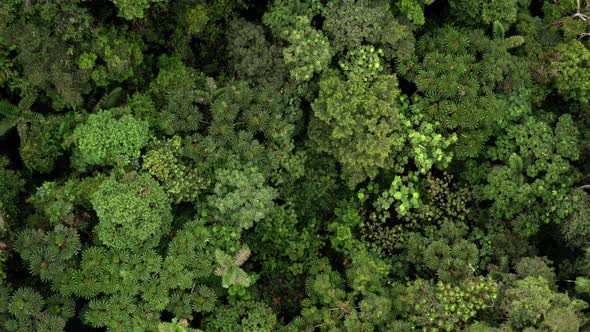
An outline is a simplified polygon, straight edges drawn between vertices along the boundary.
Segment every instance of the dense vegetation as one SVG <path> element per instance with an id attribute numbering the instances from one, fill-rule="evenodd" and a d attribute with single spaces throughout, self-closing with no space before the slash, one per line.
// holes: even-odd
<path id="1" fill-rule="evenodd" d="M 590 329 L 590 137 L 590 2 L 581 0 L 1 0 L 0 5 L 0 331 L 269 331 L 581 331 Z"/>

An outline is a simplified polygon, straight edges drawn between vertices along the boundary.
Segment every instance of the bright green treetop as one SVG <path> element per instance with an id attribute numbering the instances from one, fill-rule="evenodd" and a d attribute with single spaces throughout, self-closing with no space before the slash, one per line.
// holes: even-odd
<path id="1" fill-rule="evenodd" d="M 104 110 L 89 116 L 87 121 L 77 127 L 74 132 L 79 153 L 78 160 L 81 165 L 86 165 L 90 166 L 99 165 L 114 165 L 118 163 L 125 164 L 137 160 L 140 154 L 140 149 L 147 144 L 149 136 L 149 131 L 147 122 L 136 119 L 129 115 L 124 115 L 119 118 L 115 117 L 115 111 L 111 110 Z"/>
<path id="2" fill-rule="evenodd" d="M 172 218 L 168 197 L 157 182 L 147 175 L 140 175 L 131 173 L 119 180 L 112 178 L 105 180 L 91 198 L 91 203 L 97 214 L 99 222 L 95 229 L 98 239 L 106 246 L 117 249 L 139 249 L 145 244 L 151 246 L 156 244 L 163 231 L 169 226 Z"/>

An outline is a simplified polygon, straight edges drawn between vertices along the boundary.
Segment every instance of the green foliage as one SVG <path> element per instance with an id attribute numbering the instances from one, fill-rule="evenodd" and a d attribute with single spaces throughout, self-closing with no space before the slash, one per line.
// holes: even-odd
<path id="1" fill-rule="evenodd" d="M 86 51 L 79 56 L 77 63 L 78 67 L 82 70 L 86 70 L 90 71 L 90 75 L 98 86 L 105 86 L 109 84 L 123 82 L 130 79 L 135 80 L 135 73 L 143 61 L 143 56 L 142 52 L 144 44 L 137 34 L 130 32 L 123 28 L 112 28 L 102 31 L 97 31 L 97 38 L 93 40 L 90 44 L 86 46 Z M 124 2 L 138 1 L 136 0 L 128 0 Z"/>
<path id="2" fill-rule="evenodd" d="M 468 326 L 465 330 L 467 332 L 496 332 L 500 330 L 489 326 L 482 322 L 478 321 Z"/>
<path id="3" fill-rule="evenodd" d="M 405 290 L 404 299 L 408 306 L 407 311 L 404 315 L 415 327 L 446 331 L 452 331 L 460 329 L 467 323 L 473 320 L 479 312 L 484 311 L 486 307 L 493 303 L 497 296 L 497 284 L 489 278 L 478 277 L 464 281 L 458 285 L 439 282 L 435 283 L 419 279 L 409 284 Z"/>
<path id="4" fill-rule="evenodd" d="M 284 38 L 289 42 L 289 46 L 283 50 L 284 63 L 290 68 L 290 77 L 297 81 L 306 81 L 310 79 L 314 73 L 319 73 L 327 67 L 332 57 L 329 42 L 321 33 L 311 27 L 309 19 L 305 16 L 301 16 L 296 23 L 294 29 L 286 33 Z"/>
<path id="5" fill-rule="evenodd" d="M 552 30 L 558 31 L 562 33 L 565 41 L 566 40 L 582 39 L 585 35 L 586 30 L 588 24 L 586 18 L 588 14 L 588 6 L 582 2 L 572 0 L 556 3 L 547 2 L 543 4 L 542 10 L 547 20 L 553 22 Z"/>
<path id="6" fill-rule="evenodd" d="M 18 234 L 16 245 L 16 249 L 24 260 L 28 262 L 31 273 L 38 276 L 44 281 L 53 280 L 63 275 L 63 274 L 69 266 L 69 262 L 81 249 L 81 244 L 79 235 L 75 229 L 66 227 L 62 225 L 56 225 L 52 230 L 44 232 L 42 230 L 26 229 Z"/>
<path id="7" fill-rule="evenodd" d="M 311 22 L 314 13 L 316 13 L 321 5 L 319 1 L 311 1 L 308 3 L 303 3 L 299 1 L 292 1 L 278 0 L 273 2 L 268 11 L 264 14 L 263 21 L 273 32 L 275 36 L 285 40 L 288 44 L 283 50 L 283 58 L 292 79 L 296 81 L 307 81 L 311 79 L 314 73 L 319 73 L 327 67 L 331 60 L 333 54 L 327 37 L 321 32 L 312 27 Z"/>
<path id="8" fill-rule="evenodd" d="M 588 63 L 590 60 L 590 51 L 579 41 L 571 41 L 567 43 L 562 43 L 557 46 L 553 55 L 550 68 L 551 72 L 555 78 L 555 85 L 560 94 L 565 98 L 575 100 L 584 103 L 589 103 L 587 95 L 590 88 L 588 81 Z"/>
<path id="9" fill-rule="evenodd" d="M 87 226 L 89 217 L 87 211 L 91 210 L 90 197 L 100 184 L 101 179 L 89 177 L 81 180 L 75 179 L 70 179 L 64 183 L 52 182 L 47 181 L 37 188 L 36 192 L 26 200 L 33 205 L 42 220 L 47 222 L 52 225 L 61 224 L 83 228 Z"/>
<path id="10" fill-rule="evenodd" d="M 215 259 L 217 263 L 217 267 L 214 272 L 218 276 L 222 277 L 222 286 L 227 289 L 231 286 L 238 286 L 247 287 L 251 285 L 253 281 L 251 277 L 243 270 L 240 267 L 247 261 L 251 254 L 250 250 L 246 245 L 245 247 L 240 248 L 233 257 L 219 250 L 215 250 Z"/>
<path id="11" fill-rule="evenodd" d="M 40 314 L 44 305 L 44 302 L 42 296 L 33 290 L 28 288 L 21 288 L 12 295 L 10 303 L 8 307 L 8 312 L 15 316 L 18 320 L 24 320 L 31 316 L 35 316 Z"/>
<path id="12" fill-rule="evenodd" d="M 502 307 L 508 316 L 508 320 L 514 328 L 535 327 L 555 328 L 564 326 L 564 331 L 576 331 L 585 321 L 579 312 L 588 306 L 585 302 L 577 299 L 571 300 L 565 293 L 558 293 L 551 290 L 549 282 L 542 277 L 529 276 L 523 279 L 516 281 L 514 285 L 506 290 L 505 297 L 502 302 Z"/>
<path id="13" fill-rule="evenodd" d="M 418 169 L 418 172 L 423 174 L 429 171 L 435 164 L 442 169 L 447 168 L 453 157 L 453 153 L 448 151 L 450 146 L 458 140 L 456 134 L 451 134 L 448 138 L 435 131 L 437 127 L 433 124 L 423 120 L 424 115 L 420 114 L 412 119 L 414 128 L 409 129 L 409 143 L 413 150 L 409 153 L 413 158 L 415 164 Z"/>
<path id="14" fill-rule="evenodd" d="M 19 126 L 19 135 L 21 139 L 20 152 L 21 158 L 26 167 L 31 170 L 43 173 L 49 173 L 54 169 L 56 160 L 64 154 L 64 140 L 72 133 L 74 124 L 72 113 L 65 116 L 56 116 L 44 117 L 31 121 L 29 125 L 23 125 Z"/>
<path id="15" fill-rule="evenodd" d="M 4 230 L 6 226 L 3 224 L 7 221 L 4 218 L 10 219 L 15 218 L 18 212 L 17 205 L 18 196 L 25 182 L 20 176 L 19 172 L 7 168 L 10 163 L 9 159 L 2 155 L 0 155 L 0 182 L 2 186 L 0 190 L 0 214 L 3 221 L 0 229 Z"/>
<path id="16" fill-rule="evenodd" d="M 246 165 L 244 168 L 240 167 L 236 169 L 220 169 L 215 173 L 216 184 L 213 191 L 215 193 L 209 197 L 208 201 L 213 213 L 213 217 L 223 225 L 233 226 L 237 229 L 247 229 L 267 215 L 273 207 L 273 200 L 276 196 L 275 190 L 265 184 L 265 180 L 263 174 L 255 167 Z"/>
<path id="17" fill-rule="evenodd" d="M 514 225 L 522 235 L 534 234 L 543 222 L 553 220 L 560 222 L 574 211 L 574 205 L 568 186 L 573 185 L 572 167 L 568 159 L 572 161 L 577 160 L 579 156 L 578 144 L 578 131 L 574 124 L 570 115 L 563 115 L 558 121 L 554 130 L 545 123 L 530 117 L 522 124 L 514 126 L 496 140 L 496 147 L 487 150 L 492 160 L 507 161 L 507 165 L 498 166 L 491 169 L 487 177 L 488 184 L 482 187 L 482 197 L 493 202 L 491 210 L 497 218 L 516 219 Z M 538 206 L 531 210 L 532 205 Z"/>
<path id="18" fill-rule="evenodd" d="M 288 29 L 293 29 L 301 19 L 301 17 L 307 17 L 309 20 L 319 13 L 323 7 L 321 3 L 315 0 L 307 1 L 295 0 L 297 1 L 275 0 L 271 4 L 265 13 L 262 19 L 263 23 L 270 28 L 274 35 L 279 36 L 283 36 L 288 33 Z"/>
<path id="19" fill-rule="evenodd" d="M 514 90 L 519 91 L 526 89 L 527 79 L 522 69 L 525 64 L 507 51 L 516 46 L 509 39 L 489 40 L 481 31 L 462 29 L 446 26 L 429 35 L 422 37 L 418 43 L 418 59 L 410 58 L 398 63 L 397 70 L 400 75 L 414 82 L 423 98 L 416 100 L 419 109 L 423 110 L 426 116 L 439 122 L 445 129 L 458 133 L 458 143 L 455 150 L 460 158 L 478 156 L 495 125 L 502 125 L 504 121 L 514 116 L 508 112 L 513 102 L 509 96 Z M 483 53 L 482 61 L 476 60 L 479 52 Z"/>
<path id="20" fill-rule="evenodd" d="M 76 66 L 77 53 L 80 43 L 92 34 L 91 29 L 92 16 L 89 12 L 73 3 L 43 3 L 37 2 L 28 6 L 21 3 L 22 8 L 18 9 L 24 11 L 21 15 L 17 15 L 7 27 L 2 29 L 2 35 L 7 45 L 14 45 L 16 53 L 14 63 L 20 67 L 18 76 L 12 78 L 11 89 L 17 91 L 22 98 L 20 108 L 28 111 L 41 92 L 46 94 L 46 99 L 54 109 L 73 108 L 80 108 L 84 102 L 84 96 L 90 89 L 89 74 Z"/>
<path id="21" fill-rule="evenodd" d="M 201 127 L 202 114 L 197 106 L 199 102 L 205 101 L 208 96 L 207 93 L 214 89 L 213 81 L 209 81 L 209 91 L 206 90 L 206 80 L 204 76 L 192 68 L 185 66 L 179 57 L 161 56 L 159 63 L 160 70 L 158 75 L 150 84 L 150 91 L 154 101 L 155 106 L 160 110 L 158 119 L 154 119 L 157 125 L 168 134 L 173 134 L 179 132 L 188 132 L 195 131 Z"/>
<path id="22" fill-rule="evenodd" d="M 183 150 L 185 156 L 209 172 L 214 173 L 213 169 L 221 165 L 241 162 L 245 164 L 252 163 L 278 183 L 291 176 L 296 177 L 303 173 L 302 155 L 293 153 L 294 145 L 292 139 L 295 129 L 295 124 L 300 118 L 300 112 L 286 97 L 285 93 L 271 88 L 251 89 L 246 82 L 236 82 L 219 86 L 215 80 L 199 74 L 192 68 L 186 66 L 177 58 L 161 57 L 161 66 L 171 66 L 170 70 L 160 72 L 150 89 L 153 93 L 155 105 L 161 109 L 159 125 L 168 134 L 186 134 Z"/>
<path id="23" fill-rule="evenodd" d="M 556 278 L 554 268 L 550 266 L 551 262 L 545 257 L 524 257 L 516 264 L 515 269 L 516 273 L 519 278 L 523 279 L 530 276 L 537 277 L 542 277 L 551 285 L 555 284 Z"/>
<path id="24" fill-rule="evenodd" d="M 189 332 L 194 331 L 526 331 L 586 331 L 589 325 L 590 271 L 589 183 L 588 82 L 590 7 L 586 1 L 471 0 L 285 0 L 261 1 L 237 0 L 0 0 L 0 330 L 24 332 L 78 330 Z"/>
<path id="25" fill-rule="evenodd" d="M 359 78 L 365 80 L 365 81 L 374 79 L 383 71 L 382 62 L 379 56 L 383 54 L 382 49 L 376 50 L 371 46 L 362 46 L 357 49 L 349 51 L 345 60 L 339 63 L 342 69 L 347 75 L 351 79 Z"/>
<path id="26" fill-rule="evenodd" d="M 275 84 L 282 84 L 286 74 L 286 69 L 280 48 L 270 43 L 265 36 L 263 27 L 247 21 L 243 19 L 239 19 L 231 22 L 228 32 L 228 53 L 230 65 L 238 78 L 247 80 L 250 82 L 262 83 L 271 82 Z"/>
<path id="27" fill-rule="evenodd" d="M 15 69 L 15 65 L 13 57 L 13 53 L 16 48 L 16 45 L 7 45 L 2 37 L 0 37 L 0 86 L 4 86 L 8 83 L 12 81 L 17 75 Z"/>
<path id="28" fill-rule="evenodd" d="M 585 277 L 577 277 L 575 281 L 575 288 L 576 292 L 584 294 L 586 294 L 590 293 L 590 279 L 589 279 Z"/>
<path id="29" fill-rule="evenodd" d="M 560 226 L 561 232 L 568 245 L 574 248 L 585 249 L 590 243 L 590 230 L 587 217 L 590 209 L 590 198 L 584 191 L 577 189 L 573 194 L 574 212 L 566 218 Z"/>
<path id="30" fill-rule="evenodd" d="M 9 103 L 4 101 L 0 101 L 0 113 L 2 117 L 0 124 L 0 136 L 4 135 L 7 132 L 13 127 L 15 126 L 18 121 L 17 116 L 19 112 L 18 108 L 13 105 Z"/>
<path id="31" fill-rule="evenodd" d="M 189 313 L 188 319 L 192 318 L 189 312 L 208 312 L 213 309 L 217 295 L 205 286 L 195 284 L 197 279 L 209 276 L 213 269 L 213 262 L 203 254 L 203 248 L 208 241 L 207 230 L 197 222 L 187 222 L 170 241 L 164 257 L 149 248 L 137 251 L 108 249 L 102 246 L 90 246 L 82 251 L 81 258 L 77 258 L 76 253 L 80 248 L 77 234 L 71 234 L 72 230 L 59 225 L 51 232 L 34 231 L 28 230 L 19 235 L 17 249 L 30 266 L 31 272 L 52 283 L 52 287 L 65 296 L 74 296 L 92 299 L 83 314 L 85 322 L 96 327 L 104 326 L 117 330 L 140 329 L 153 329 L 157 325 L 159 313 L 167 307 L 171 300 L 171 292 L 175 289 L 184 290 L 189 297 L 187 304 Z M 71 243 L 76 239 L 78 248 Z M 173 310 L 179 313 L 186 310 Z"/>
<path id="32" fill-rule="evenodd" d="M 420 208 L 420 193 L 416 190 L 414 182 L 418 179 L 416 176 L 405 178 L 403 182 L 402 177 L 396 176 L 393 181 L 390 188 L 386 191 L 382 192 L 380 196 L 376 200 L 375 204 L 377 213 L 382 214 L 381 221 L 384 222 L 390 215 L 388 211 L 391 205 L 395 204 L 395 208 L 398 215 L 402 216 L 406 215 L 409 210 Z M 402 183 L 407 181 L 407 184 Z"/>
<path id="33" fill-rule="evenodd" d="M 2 320 L 0 323 L 0 327 L 9 331 L 37 331 L 42 332 L 46 331 L 51 332 L 64 331 L 67 320 L 73 317 L 74 302 L 70 299 L 57 296 L 45 298 L 36 291 L 28 287 L 23 287 L 16 290 L 7 298 L 1 300 L 6 302 L 6 306 L 0 310 L 0 316 Z"/>
<path id="34" fill-rule="evenodd" d="M 471 189 L 464 187 L 456 187 L 452 176 L 445 174 L 441 177 L 436 177 L 430 174 L 421 186 L 422 195 L 421 200 L 422 204 L 421 208 L 416 210 L 409 214 L 408 219 L 415 220 L 414 223 L 419 225 L 424 223 L 433 224 L 442 224 L 448 222 L 464 222 L 469 219 L 471 210 L 469 205 L 472 199 Z"/>
<path id="35" fill-rule="evenodd" d="M 189 34 L 197 34 L 202 31 L 209 20 L 207 8 L 204 4 L 199 3 L 190 9 L 186 15 L 186 22 Z"/>
<path id="36" fill-rule="evenodd" d="M 338 218 L 328 226 L 328 230 L 332 231 L 334 234 L 331 239 L 332 247 L 341 249 L 348 254 L 350 254 L 357 250 L 358 243 L 353 238 L 353 231 L 362 224 L 362 219 L 354 205 L 350 204 L 341 208 L 338 208 L 334 211 Z"/>
<path id="37" fill-rule="evenodd" d="M 163 322 L 159 323 L 157 332 L 195 332 L 200 330 L 193 329 L 186 326 L 188 326 L 188 321 L 186 320 L 179 320 L 175 318 L 170 322 Z"/>
<path id="38" fill-rule="evenodd" d="M 477 25 L 482 23 L 489 24 L 498 21 L 507 26 L 516 21 L 519 7 L 523 7 L 528 5 L 528 1 L 514 0 L 494 0 L 486 2 L 476 2 L 465 0 L 451 0 L 450 5 L 453 16 L 457 17 L 457 19 L 473 25 Z"/>
<path id="39" fill-rule="evenodd" d="M 38 113 L 29 111 L 22 111 L 17 107 L 4 101 L 0 101 L 0 131 L 0 136 L 4 135 L 15 126 L 17 127 L 19 136 L 21 140 L 19 150 L 23 162 L 28 169 L 44 173 L 48 173 L 53 170 L 56 159 L 63 155 L 62 140 L 71 133 L 72 121 L 71 113 L 66 116 L 55 116 L 45 117 Z"/>
<path id="40" fill-rule="evenodd" d="M 144 121 L 138 120 L 129 115 L 123 115 L 117 118 L 115 110 L 102 110 L 95 114 L 91 114 L 88 118 L 86 122 L 77 126 L 74 131 L 77 147 L 79 152 L 76 161 L 83 170 L 86 166 L 126 164 L 138 160 L 140 153 L 140 149 L 147 144 L 149 137 L 149 131 L 148 124 Z"/>
<path id="41" fill-rule="evenodd" d="M 424 237 L 413 238 L 411 231 L 422 228 L 427 229 L 430 233 L 429 225 L 454 225 L 444 234 L 455 233 L 460 236 L 466 235 L 463 227 L 455 228 L 455 222 L 467 221 L 470 214 L 470 209 L 468 205 L 472 199 L 470 190 L 463 188 L 454 188 L 451 181 L 452 177 L 448 176 L 438 178 L 429 174 L 424 180 L 416 176 L 412 178 L 406 177 L 400 179 L 396 177 L 392 186 L 386 191 L 380 190 L 379 184 L 369 184 L 367 190 L 363 189 L 357 195 L 363 204 L 372 203 L 364 214 L 364 221 L 361 226 L 360 231 L 364 240 L 370 244 L 370 248 L 383 255 L 396 255 L 409 239 L 419 239 L 417 251 L 421 255 L 425 248 Z M 413 257 L 412 261 L 421 261 L 421 258 Z M 404 207 L 400 213 L 400 206 Z"/>
<path id="42" fill-rule="evenodd" d="M 130 173 L 119 179 L 109 178 L 102 183 L 96 192 L 92 194 L 91 203 L 99 219 L 99 223 L 95 228 L 99 241 L 110 248 L 136 250 L 145 246 L 156 246 L 159 235 L 167 229 L 172 219 L 168 197 L 158 183 L 149 176 Z"/>
<path id="43" fill-rule="evenodd" d="M 418 274 L 426 276 L 435 273 L 441 281 L 449 283 L 458 282 L 474 275 L 477 271 L 478 263 L 480 255 L 478 247 L 466 239 L 468 231 L 467 226 L 463 223 L 456 223 L 448 222 L 440 225 L 440 227 L 424 227 L 425 232 L 422 234 L 415 232 L 408 234 L 407 240 L 402 243 L 406 264 L 412 265 Z"/>
<path id="44" fill-rule="evenodd" d="M 312 219 L 319 215 L 324 211 L 333 211 L 338 199 L 347 194 L 339 178 L 339 174 L 337 162 L 333 158 L 323 154 L 312 154 L 312 151 L 306 149 L 305 154 L 304 172 L 303 176 L 290 178 L 290 181 L 281 187 L 282 191 L 281 196 L 285 196 L 285 200 L 292 204 L 297 213 L 305 219 Z"/>
<path id="45" fill-rule="evenodd" d="M 25 182 L 20 176 L 20 173 L 13 170 L 8 169 L 9 161 L 5 156 L 0 155 L 0 183 L 3 184 L 0 190 L 0 288 L 6 287 L 5 284 L 6 273 L 4 267 L 5 262 L 9 256 L 9 252 L 5 241 L 9 238 L 10 232 L 19 215 L 18 202 L 18 197 L 23 189 Z"/>
<path id="46" fill-rule="evenodd" d="M 154 141 L 154 149 L 148 151 L 143 157 L 143 169 L 155 178 L 161 182 L 163 187 L 176 204 L 185 201 L 191 202 L 196 200 L 198 196 L 198 192 L 206 187 L 206 180 L 200 175 L 196 169 L 187 167 L 180 159 L 182 142 L 179 136 L 174 136 L 173 138 L 165 142 Z"/>
<path id="47" fill-rule="evenodd" d="M 434 0 L 401 0 L 398 4 L 400 11 L 405 14 L 408 19 L 413 23 L 417 25 L 422 25 L 425 23 L 424 10 L 425 5 L 431 4 Z"/>
<path id="48" fill-rule="evenodd" d="M 128 20 L 144 18 L 144 12 L 151 6 L 155 3 L 166 3 L 168 0 L 111 0 L 117 8 L 119 16 Z"/>
<path id="49" fill-rule="evenodd" d="M 268 306 L 262 303 L 253 301 L 243 301 L 236 305 L 225 306 L 219 309 L 216 314 L 205 322 L 206 331 L 271 331 L 276 328 L 278 324 L 276 316 Z"/>
<path id="50" fill-rule="evenodd" d="M 409 28 L 399 23 L 398 19 L 394 16 L 390 7 L 386 2 L 373 2 L 365 0 L 337 0 L 328 2 L 321 12 L 324 18 L 323 28 L 335 50 L 342 51 L 346 49 L 350 51 L 360 47 L 365 44 L 371 44 L 377 48 L 383 49 L 386 57 L 390 58 L 395 55 L 404 57 L 410 55 L 413 50 L 413 38 Z M 411 5 L 402 3 L 402 11 L 420 21 L 419 13 L 417 17 L 414 9 L 410 9 Z"/>
<path id="51" fill-rule="evenodd" d="M 386 277 L 389 269 L 386 263 L 374 257 L 360 248 L 353 253 L 352 264 L 348 267 L 346 275 L 350 288 L 345 287 L 346 284 L 341 275 L 330 268 L 328 262 L 324 260 L 319 260 L 310 264 L 310 276 L 306 283 L 306 290 L 309 297 L 302 302 L 301 316 L 292 321 L 289 327 L 290 330 L 297 330 L 313 328 L 324 330 L 378 330 L 385 327 L 395 315 L 392 300 L 389 296 L 388 291 L 384 286 Z"/>
<path id="52" fill-rule="evenodd" d="M 393 166 L 391 161 L 397 151 L 401 150 L 399 134 L 400 128 L 399 121 L 400 115 L 399 92 L 397 78 L 393 75 L 385 75 L 369 83 L 357 78 L 346 80 L 335 72 L 331 72 L 322 77 L 320 84 L 320 95 L 313 103 L 314 116 L 310 130 L 310 138 L 316 143 L 319 150 L 332 155 L 342 164 L 344 176 L 351 187 L 368 178 L 374 178 L 380 169 L 387 169 Z"/>
<path id="53" fill-rule="evenodd" d="M 19 134 L 25 143 L 27 142 L 29 131 L 29 125 L 34 127 L 33 132 L 38 131 L 38 127 L 44 127 L 48 129 L 48 121 L 39 113 L 28 111 L 22 111 L 17 107 L 5 101 L 0 101 L 0 115 L 2 115 L 2 119 L 0 121 L 0 136 L 4 135 L 11 129 L 16 126 L 19 130 Z M 38 143 L 34 141 L 29 143 L 29 145 Z M 46 135 L 52 137 L 51 132 Z M 42 136 L 42 135 L 36 132 L 37 136 Z M 28 156 L 26 152 L 24 156 Z"/>
<path id="54" fill-rule="evenodd" d="M 268 294 L 272 295 L 274 304 L 290 311 L 296 310 L 303 295 L 304 283 L 303 276 L 309 262 L 313 260 L 315 256 L 320 254 L 325 241 L 317 234 L 322 225 L 318 221 L 313 219 L 309 220 L 297 213 L 295 208 L 291 206 L 277 206 L 269 216 L 256 223 L 246 239 L 251 244 L 252 252 L 256 253 L 251 258 L 253 264 L 260 264 L 260 280 L 273 280 L 265 283 L 258 282 L 255 287 Z"/>

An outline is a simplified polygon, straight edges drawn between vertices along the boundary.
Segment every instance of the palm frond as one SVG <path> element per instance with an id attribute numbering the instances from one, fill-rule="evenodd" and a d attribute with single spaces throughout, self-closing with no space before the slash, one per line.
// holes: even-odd
<path id="1" fill-rule="evenodd" d="M 5 101 L 0 101 L 0 114 L 5 116 L 6 117 L 14 117 L 18 115 L 19 111 L 19 109 L 15 106 Z"/>
<path id="2" fill-rule="evenodd" d="M 236 266 L 240 266 L 244 264 L 249 258 L 251 254 L 251 251 L 247 245 L 245 245 L 235 254 L 234 261 Z"/>
<path id="3" fill-rule="evenodd" d="M 93 108 L 93 111 L 97 111 L 99 109 L 109 109 L 115 107 L 119 102 L 123 94 L 123 90 L 121 87 L 117 87 L 108 93 L 102 96 L 100 100 L 99 100 Z"/>
<path id="4" fill-rule="evenodd" d="M 5 118 L 1 120 L 0 121 L 0 136 L 2 136 L 5 134 L 17 124 L 18 120 L 19 119 L 15 117 L 11 117 L 9 118 Z"/>
<path id="5" fill-rule="evenodd" d="M 22 112 L 21 116 L 20 117 L 20 121 L 31 123 L 37 123 L 42 122 L 46 119 L 45 118 L 42 114 L 36 112 L 29 111 L 25 112 Z"/>

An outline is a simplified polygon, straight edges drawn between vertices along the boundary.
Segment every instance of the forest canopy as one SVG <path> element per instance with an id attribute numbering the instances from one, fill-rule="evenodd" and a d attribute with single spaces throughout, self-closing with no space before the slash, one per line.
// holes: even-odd
<path id="1" fill-rule="evenodd" d="M 579 0 L 1 0 L 0 5 L 0 332 L 110 331 L 187 332 L 196 331 L 361 331 L 572 332 L 590 330 L 590 1 Z"/>

